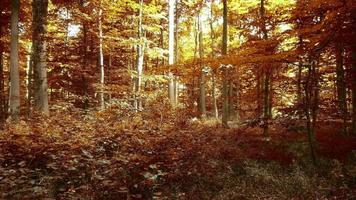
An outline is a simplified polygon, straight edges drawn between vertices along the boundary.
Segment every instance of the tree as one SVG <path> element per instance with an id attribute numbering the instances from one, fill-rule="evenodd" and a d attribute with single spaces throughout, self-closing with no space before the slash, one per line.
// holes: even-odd
<path id="1" fill-rule="evenodd" d="M 226 65 L 222 70 L 223 70 L 223 88 L 222 95 L 223 101 L 222 118 L 222 122 L 225 127 L 229 126 L 228 125 L 229 110 L 228 89 L 228 70 Z M 223 56 L 227 54 L 227 40 L 228 26 L 227 17 L 228 11 L 227 4 L 227 0 L 223 0 L 223 22 L 222 49 L 222 54 Z"/>
<path id="2" fill-rule="evenodd" d="M 199 100 L 199 110 L 202 118 L 205 118 L 206 116 L 206 96 L 205 79 L 206 73 L 203 61 L 204 55 L 203 37 L 203 33 L 202 24 L 200 13 L 202 11 L 199 11 L 197 18 L 198 33 L 199 53 L 199 58 L 200 58 L 199 62 L 201 74 L 200 73 L 199 84 L 200 91 Z"/>
<path id="3" fill-rule="evenodd" d="M 348 116 L 347 110 L 347 106 L 346 93 L 347 95 L 345 80 L 345 75 L 343 63 L 343 47 L 337 42 L 335 45 L 336 68 L 336 72 L 337 78 L 336 77 L 337 86 L 337 92 L 338 104 L 341 116 L 343 120 L 343 132 L 346 136 L 347 132 L 347 114 Z"/>
<path id="4" fill-rule="evenodd" d="M 46 37 L 47 25 L 48 3 L 48 0 L 33 0 L 32 8 L 33 10 L 33 20 L 32 49 L 33 47 L 32 53 L 34 74 L 34 105 L 36 109 L 42 112 L 47 115 L 49 114 L 48 97 L 48 93 L 47 88 L 48 90 L 47 79 L 47 57 L 46 53 L 47 45 Z"/>
<path id="5" fill-rule="evenodd" d="M 14 0 L 12 1 L 11 2 L 11 41 L 10 64 L 10 95 L 9 99 L 10 109 L 10 116 L 12 120 L 16 121 L 19 119 L 20 111 L 20 90 L 19 65 L 18 45 L 19 41 L 19 14 L 20 4 L 19 0 Z"/>
<path id="6" fill-rule="evenodd" d="M 99 32 L 99 56 L 100 74 L 100 89 L 101 87 L 100 96 L 100 101 L 101 109 L 104 109 L 105 107 L 104 91 L 105 81 L 105 73 L 104 64 L 103 45 L 103 37 L 102 18 L 102 11 L 103 13 L 102 6 L 102 0 L 100 0 L 99 11 L 98 21 L 99 27 L 98 26 Z"/>
<path id="7" fill-rule="evenodd" d="M 270 66 L 263 66 L 263 78 L 264 82 L 263 89 L 263 118 L 264 122 L 263 127 L 263 132 L 266 138 L 269 136 L 269 123 L 270 113 L 269 115 L 270 109 L 270 83 L 271 71 Z M 260 8 L 261 26 L 262 31 L 263 35 L 263 39 L 266 40 L 268 39 L 268 35 L 266 27 L 266 22 L 265 9 L 264 0 L 261 0 Z"/>
<path id="8" fill-rule="evenodd" d="M 168 61 L 169 59 L 169 65 L 173 65 L 174 63 L 174 39 L 175 41 L 174 32 L 175 27 L 174 22 L 175 22 L 174 18 L 175 4 L 175 0 L 169 0 L 169 45 L 168 43 L 169 49 L 169 56 Z M 175 96 L 174 77 L 173 75 L 170 71 L 169 73 L 169 83 L 168 90 L 169 98 L 172 104 L 175 104 Z"/>
<path id="9" fill-rule="evenodd" d="M 137 110 L 141 110 L 142 108 L 142 104 L 140 94 L 142 78 L 143 65 L 144 61 L 144 52 L 145 46 L 144 37 L 143 22 L 142 24 L 143 16 L 143 0 L 140 0 L 139 7 L 138 26 L 138 32 L 137 39 L 138 37 L 137 52 L 137 64 L 136 69 L 137 75 L 136 73 L 135 93 L 135 97 L 136 95 L 135 102 L 135 109 Z"/>

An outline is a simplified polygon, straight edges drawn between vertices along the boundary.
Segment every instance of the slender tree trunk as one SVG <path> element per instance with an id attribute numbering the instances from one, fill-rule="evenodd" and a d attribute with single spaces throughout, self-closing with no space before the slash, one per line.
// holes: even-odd
<path id="1" fill-rule="evenodd" d="M 178 0 L 175 0 L 176 7 L 175 10 L 175 36 L 174 34 L 175 39 L 175 43 L 174 56 L 175 54 L 174 62 L 176 63 L 180 62 L 178 61 L 179 55 L 179 50 L 178 52 L 179 46 L 179 37 L 178 33 L 179 23 L 179 17 Z M 174 79 L 174 101 L 176 105 L 178 104 L 179 90 L 179 79 L 180 78 L 176 77 Z"/>
<path id="2" fill-rule="evenodd" d="M 231 80 L 230 79 L 228 86 L 228 112 L 229 118 L 230 120 L 234 120 L 235 110 L 233 98 L 234 91 L 234 87 L 235 85 L 233 81 Z"/>
<path id="3" fill-rule="evenodd" d="M 199 86 L 200 90 L 199 101 L 199 110 L 202 118 L 205 118 L 206 116 L 206 100 L 205 81 L 205 74 L 203 62 L 202 60 L 204 56 L 203 43 L 203 34 L 201 18 L 199 13 L 197 19 L 198 17 L 198 32 L 199 50 L 199 58 L 200 75 Z"/>
<path id="4" fill-rule="evenodd" d="M 355 136 L 356 136 L 356 77 L 356 46 L 354 43 L 352 47 L 351 58 L 352 62 L 351 67 L 351 73 L 352 81 L 351 85 L 352 95 L 352 135 Z"/>
<path id="5" fill-rule="evenodd" d="M 101 109 L 105 109 L 105 100 L 104 96 L 105 78 L 104 60 L 103 51 L 103 38 L 102 19 L 102 0 L 100 0 L 99 13 L 99 52 L 99 56 L 100 74 L 100 85 L 101 89 L 100 94 L 100 103 Z"/>
<path id="6" fill-rule="evenodd" d="M 346 90 L 345 75 L 343 63 L 343 51 L 342 46 L 338 43 L 337 43 L 335 48 L 336 62 L 336 76 L 337 74 L 336 83 L 338 104 L 340 113 L 343 120 L 343 132 L 346 136 L 347 132 L 347 107 L 346 94 Z"/>
<path id="7" fill-rule="evenodd" d="M 136 95 L 135 102 L 135 107 L 136 111 L 142 110 L 141 109 L 141 99 L 140 94 L 142 78 L 143 65 L 144 61 L 144 47 L 145 45 L 143 39 L 142 17 L 143 13 L 143 0 L 140 0 L 139 18 L 138 27 L 138 35 L 139 43 L 137 46 L 137 66 L 136 70 L 137 74 L 135 88 L 135 97 Z"/>
<path id="8" fill-rule="evenodd" d="M 315 134 L 314 127 L 315 129 L 313 118 L 314 113 L 313 110 L 314 105 L 312 104 L 316 101 L 312 100 L 315 98 L 315 72 L 313 69 L 314 61 L 307 66 L 308 68 L 308 74 L 305 85 L 305 104 L 304 106 L 306 119 L 307 121 L 307 130 L 309 146 L 313 163 L 315 165 L 317 164 L 315 152 Z"/>
<path id="9" fill-rule="evenodd" d="M 20 4 L 19 0 L 12 0 L 11 3 L 11 40 L 10 63 L 10 95 L 9 99 L 10 111 L 11 119 L 15 121 L 19 120 L 20 110 L 20 87 L 19 68 L 18 70 L 19 62 L 18 48 L 19 38 L 19 14 Z"/>
<path id="10" fill-rule="evenodd" d="M 218 111 L 217 99 L 216 94 L 216 76 L 214 71 L 212 74 L 212 92 L 213 104 L 213 108 L 214 116 L 217 120 L 219 118 Z"/>
<path id="11" fill-rule="evenodd" d="M 261 70 L 257 69 L 256 70 L 256 80 L 257 84 L 256 82 L 257 103 L 256 101 L 257 105 L 257 117 L 259 118 L 261 117 L 263 112 L 262 111 L 262 93 L 263 89 L 262 86 L 262 82 L 263 82 L 261 74 Z"/>
<path id="12" fill-rule="evenodd" d="M 1 128 L 3 123 L 5 122 L 7 114 L 6 107 L 5 92 L 4 75 L 3 55 L 3 48 L 4 47 L 0 46 L 0 130 Z M 0 26 L 0 31 L 1 31 L 1 27 Z M 0 38 L 1 36 L 1 32 L 0 33 Z"/>
<path id="13" fill-rule="evenodd" d="M 216 92 L 216 76 L 214 70 L 212 73 L 212 90 L 213 106 L 213 110 L 214 116 L 217 120 L 218 118 L 218 110 Z M 215 57 L 214 40 L 215 39 L 214 36 L 213 19 L 213 0 L 211 1 L 210 10 L 210 18 L 209 22 L 210 28 L 211 49 L 211 54 L 213 59 Z"/>
<path id="14" fill-rule="evenodd" d="M 222 122 L 223 126 L 228 127 L 229 110 L 228 91 L 228 84 L 227 69 L 225 66 L 223 69 L 223 90 L 222 94 L 223 100 L 223 105 Z M 222 55 L 226 55 L 227 53 L 227 40 L 228 26 L 227 17 L 228 11 L 227 4 L 227 0 L 223 0 L 223 27 L 222 46 Z"/>
<path id="15" fill-rule="evenodd" d="M 82 22 L 83 40 L 83 47 L 82 52 L 83 50 L 82 64 L 82 68 L 84 72 L 82 73 L 83 91 L 82 95 L 84 96 L 83 107 L 84 110 L 86 110 L 89 106 L 88 87 L 86 75 L 86 68 L 88 64 L 88 25 L 85 19 L 83 19 Z M 83 10 L 83 13 L 85 13 L 85 0 L 81 0 L 80 2 L 80 6 Z"/>
<path id="16" fill-rule="evenodd" d="M 263 132 L 265 137 L 269 137 L 269 121 L 270 117 L 269 113 L 271 108 L 269 108 L 270 104 L 270 83 L 271 71 L 269 68 L 265 67 L 263 70 L 264 74 L 263 96 L 263 117 L 264 121 L 263 126 Z M 265 7 L 264 5 L 265 1 L 263 0 L 261 0 L 260 11 L 261 18 L 262 22 L 262 27 L 263 39 L 267 41 L 268 37 L 266 26 Z"/>
<path id="17" fill-rule="evenodd" d="M 301 58 L 298 63 L 297 81 L 297 106 L 299 119 L 302 119 L 303 117 L 303 109 L 301 109 L 301 105 L 303 104 L 302 87 L 302 77 L 303 63 L 302 58 Z M 303 41 L 302 37 L 299 36 L 299 48 L 301 48 L 302 50 Z"/>
<path id="18" fill-rule="evenodd" d="M 31 110 L 31 102 L 33 95 L 33 90 L 32 86 L 33 78 L 33 71 L 32 52 L 27 57 L 28 61 L 27 62 L 27 95 L 27 116 L 29 117 Z M 33 47 L 29 47 L 29 51 L 32 51 L 32 48 Z"/>
<path id="19" fill-rule="evenodd" d="M 301 61 L 300 60 L 298 65 L 297 82 L 297 99 L 298 113 L 299 119 L 302 119 L 303 116 L 300 107 L 301 106 L 303 101 L 302 98 L 302 72 L 303 62 Z"/>
<path id="20" fill-rule="evenodd" d="M 173 65 L 174 63 L 174 32 L 175 28 L 174 21 L 175 15 L 174 17 L 175 5 L 175 0 L 169 0 L 169 65 Z M 170 101 L 171 101 L 172 105 L 175 105 L 175 98 L 174 77 L 173 75 L 170 71 L 168 76 L 169 80 L 168 92 Z"/>
<path id="21" fill-rule="evenodd" d="M 33 33 L 32 37 L 33 43 L 33 56 L 32 54 L 33 59 L 34 77 L 34 104 L 35 108 L 47 115 L 49 114 L 47 83 L 46 58 L 47 60 L 46 51 L 46 47 L 47 43 L 45 38 L 47 26 L 48 2 L 48 0 L 33 0 Z"/>

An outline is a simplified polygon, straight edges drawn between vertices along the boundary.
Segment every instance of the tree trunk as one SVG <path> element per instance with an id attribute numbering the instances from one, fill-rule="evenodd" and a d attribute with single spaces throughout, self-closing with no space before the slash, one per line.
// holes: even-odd
<path id="1" fill-rule="evenodd" d="M 5 92 L 4 75 L 3 58 L 3 54 L 2 50 L 3 48 L 4 47 L 0 46 L 0 128 L 1 128 L 3 123 L 5 122 L 7 114 L 6 107 Z M 1 31 L 1 27 L 0 26 L 0 31 Z M 0 38 L 1 36 L 1 32 L 0 33 Z"/>
<path id="2" fill-rule="evenodd" d="M 216 89 L 216 76 L 214 70 L 212 73 L 212 92 L 213 106 L 213 110 L 214 116 L 217 120 L 218 118 L 218 108 L 217 104 Z M 210 30 L 211 48 L 211 53 L 213 59 L 215 57 L 214 42 L 214 37 L 213 20 L 213 0 L 211 1 L 210 10 L 210 21 L 209 19 Z"/>
<path id="3" fill-rule="evenodd" d="M 315 166 L 317 164 L 315 152 L 315 134 L 313 116 L 315 112 L 313 108 L 315 108 L 313 104 L 316 101 L 312 100 L 315 98 L 315 70 L 313 70 L 314 61 L 307 66 L 308 68 L 308 74 L 305 85 L 305 104 L 304 106 L 305 114 L 307 122 L 307 130 L 309 146 L 311 154 L 312 161 Z"/>
<path id="4" fill-rule="evenodd" d="M 356 77 L 356 46 L 355 43 L 352 47 L 351 57 L 352 62 L 351 70 L 352 84 L 351 82 L 352 96 L 352 135 L 355 136 L 356 136 Z"/>
<path id="5" fill-rule="evenodd" d="M 204 64 L 202 60 L 204 56 L 203 45 L 203 34 L 201 18 L 199 12 L 198 17 L 198 29 L 199 47 L 199 59 L 200 75 L 199 86 L 200 90 L 199 101 L 199 109 L 201 117 L 204 118 L 206 117 L 206 100 L 205 81 L 205 77 Z"/>
<path id="6" fill-rule="evenodd" d="M 303 102 L 302 97 L 303 99 L 302 92 L 302 76 L 303 62 L 301 57 L 298 63 L 297 81 L 297 103 L 298 115 L 299 119 L 302 119 L 303 117 L 301 106 Z M 302 50 L 303 41 L 302 37 L 299 36 L 299 48 L 301 48 Z"/>
<path id="7" fill-rule="evenodd" d="M 83 40 L 83 47 L 82 52 L 83 50 L 82 63 L 82 68 L 84 71 L 82 74 L 83 93 L 82 94 L 84 97 L 83 105 L 83 109 L 86 110 L 89 106 L 88 87 L 86 75 L 86 70 L 85 70 L 88 64 L 88 25 L 85 19 L 83 19 L 82 22 Z M 81 0 L 80 2 L 80 6 L 83 10 L 84 13 L 85 6 L 85 0 Z"/>
<path id="8" fill-rule="evenodd" d="M 179 12 L 178 5 L 178 0 L 175 0 L 176 7 L 175 10 L 175 33 L 174 38 L 175 36 L 175 41 L 174 56 L 175 54 L 174 61 L 176 63 L 178 63 L 179 56 L 178 52 L 179 54 L 178 48 L 179 50 L 179 37 L 178 33 L 179 21 L 179 15 L 178 10 Z M 178 77 L 174 77 L 174 101 L 176 105 L 178 104 L 179 94 L 179 79 Z"/>
<path id="9" fill-rule="evenodd" d="M 269 114 L 271 109 L 270 106 L 270 83 L 271 71 L 269 68 L 265 67 L 264 66 L 263 73 L 264 71 L 263 99 L 263 117 L 264 121 L 263 126 L 263 133 L 265 137 L 268 137 L 269 135 L 269 122 L 270 116 Z M 264 4 L 264 0 L 261 0 L 260 12 L 262 23 L 262 27 L 263 39 L 266 40 L 268 39 L 267 29 L 266 28 L 265 9 Z"/>
<path id="10" fill-rule="evenodd" d="M 103 38 L 102 19 L 102 0 L 100 0 L 99 13 L 99 52 L 99 56 L 100 74 L 100 96 L 100 103 L 101 109 L 105 109 L 105 100 L 104 95 L 105 77 L 104 61 L 103 50 Z"/>
<path id="11" fill-rule="evenodd" d="M 138 27 L 138 37 L 139 43 L 137 46 L 137 65 L 136 70 L 137 74 L 135 86 L 135 110 L 138 111 L 142 109 L 140 90 L 141 90 L 142 79 L 142 75 L 144 58 L 144 47 L 145 45 L 143 39 L 142 17 L 143 13 L 143 0 L 140 0 L 139 16 Z"/>
<path id="12" fill-rule="evenodd" d="M 18 48 L 19 38 L 19 14 L 20 4 L 19 0 L 12 0 L 11 3 L 11 40 L 10 63 L 10 94 L 9 98 L 10 112 L 10 116 L 12 120 L 16 121 L 19 119 L 20 111 L 20 89 L 19 68 L 18 70 L 19 62 Z"/>
<path id="13" fill-rule="evenodd" d="M 175 1 L 176 0 L 169 0 L 169 65 L 173 65 L 174 63 L 174 38 L 175 40 L 174 33 L 175 30 L 174 19 Z M 170 101 L 172 105 L 175 105 L 175 94 L 174 81 L 174 77 L 172 73 L 170 71 L 168 77 L 169 78 L 169 82 L 168 91 Z"/>
<path id="14" fill-rule="evenodd" d="M 223 126 L 228 127 L 229 110 L 228 93 L 228 84 L 227 69 L 225 66 L 223 69 L 223 93 L 222 91 L 223 105 L 222 122 Z M 226 55 L 227 53 L 227 40 L 228 26 L 227 17 L 228 11 L 227 4 L 227 0 L 223 0 L 223 27 L 222 46 L 222 55 Z"/>
<path id="15" fill-rule="evenodd" d="M 343 134 L 347 135 L 347 114 L 348 116 L 347 110 L 346 91 L 345 74 L 343 66 L 343 51 L 342 46 L 338 43 L 337 42 L 335 47 L 336 65 L 336 76 L 337 74 L 336 82 L 338 105 L 340 113 L 341 118 L 342 116 L 343 122 Z"/>
<path id="16" fill-rule="evenodd" d="M 47 85 L 46 58 L 47 60 L 46 51 L 46 47 L 47 43 L 45 38 L 47 26 L 48 2 L 48 0 L 33 0 L 33 33 L 32 37 L 33 49 L 33 56 L 32 54 L 33 59 L 34 79 L 34 105 L 36 109 L 42 112 L 47 115 L 49 114 L 48 97 L 47 89 Z"/>
<path id="17" fill-rule="evenodd" d="M 27 116 L 29 117 L 31 110 L 31 102 L 33 95 L 32 80 L 33 82 L 33 70 L 32 53 L 29 53 L 31 54 L 27 56 L 27 96 Z M 32 47 L 29 47 L 30 52 L 32 49 Z"/>
<path id="18" fill-rule="evenodd" d="M 217 103 L 216 90 L 215 92 L 216 88 L 216 76 L 214 71 L 212 74 L 212 92 L 213 104 L 213 108 L 214 116 L 217 120 L 219 116 L 218 115 L 218 108 Z"/>

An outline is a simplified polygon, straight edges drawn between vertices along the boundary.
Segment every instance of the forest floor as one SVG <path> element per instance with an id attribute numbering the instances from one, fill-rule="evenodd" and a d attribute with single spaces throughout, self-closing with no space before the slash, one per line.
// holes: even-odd
<path id="1" fill-rule="evenodd" d="M 40 116 L 34 117 L 29 121 L 22 121 L 16 125 L 6 125 L 5 130 L 0 131 L 0 199 L 214 199 L 218 200 L 237 199 L 356 199 L 356 139 L 338 134 L 339 126 L 336 122 L 320 122 L 317 131 L 317 144 L 318 166 L 314 167 L 310 160 L 309 148 L 302 124 L 288 122 L 275 124 L 271 128 L 271 137 L 269 141 L 265 140 L 259 127 L 243 127 L 225 129 L 213 120 L 189 120 L 185 111 L 165 111 L 147 108 L 145 112 L 137 113 L 112 108 L 102 112 L 83 113 L 76 110 L 66 109 L 62 111 L 53 112 L 51 117 L 46 119 Z"/>

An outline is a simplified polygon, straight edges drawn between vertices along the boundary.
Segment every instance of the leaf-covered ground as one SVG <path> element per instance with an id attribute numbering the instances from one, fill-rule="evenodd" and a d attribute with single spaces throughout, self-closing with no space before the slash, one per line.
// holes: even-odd
<path id="1" fill-rule="evenodd" d="M 0 133 L 0 199 L 215 199 L 219 200 L 230 199 L 352 199 L 356 197 L 355 138 L 338 135 L 336 122 L 323 123 L 318 130 L 318 167 L 314 167 L 310 162 L 309 151 L 303 128 L 297 121 L 294 125 L 278 123 L 272 126 L 270 141 L 266 140 L 262 137 L 260 128 L 244 126 L 237 128 L 224 129 L 213 120 L 203 121 L 190 119 L 183 110 L 171 111 L 163 106 L 162 110 L 148 109 L 141 113 L 133 113 L 128 110 L 112 108 L 102 112 L 93 112 L 83 113 L 69 108 L 53 114 L 50 118 L 35 117 L 30 121 L 22 121 L 17 125 L 8 125 Z"/>

